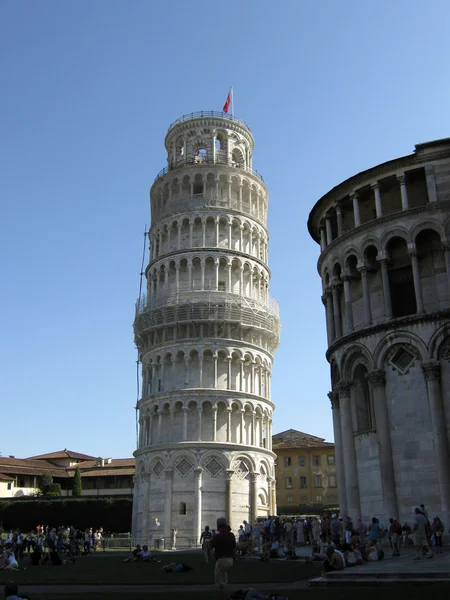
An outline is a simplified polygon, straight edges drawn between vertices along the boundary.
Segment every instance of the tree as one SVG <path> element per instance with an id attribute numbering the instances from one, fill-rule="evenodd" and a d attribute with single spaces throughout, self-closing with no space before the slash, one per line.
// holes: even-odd
<path id="1" fill-rule="evenodd" d="M 82 496 L 82 482 L 80 469 L 78 464 L 75 470 L 75 472 L 73 484 L 73 496 Z"/>
<path id="2" fill-rule="evenodd" d="M 50 474 L 46 473 L 44 473 L 44 474 L 40 476 L 38 485 L 39 495 L 47 496 L 51 493 L 53 484 L 53 478 Z"/>

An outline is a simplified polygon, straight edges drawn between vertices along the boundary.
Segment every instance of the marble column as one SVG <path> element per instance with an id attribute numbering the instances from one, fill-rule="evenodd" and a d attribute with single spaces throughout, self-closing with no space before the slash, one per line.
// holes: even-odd
<path id="1" fill-rule="evenodd" d="M 197 438 L 199 442 L 200 441 L 202 440 L 202 407 L 201 407 L 197 409 L 198 419 L 198 434 Z"/>
<path id="2" fill-rule="evenodd" d="M 380 264 L 381 270 L 382 283 L 384 300 L 385 309 L 385 313 L 386 319 L 391 319 L 393 315 L 392 310 L 392 306 L 390 290 L 387 262 L 387 258 L 379 258 L 378 260 Z"/>
<path id="3" fill-rule="evenodd" d="M 326 235 L 326 234 L 324 226 L 320 226 L 319 230 L 320 232 L 320 242 L 321 252 L 323 252 L 327 246 Z M 259 259 L 260 252 L 258 252 L 258 257 Z"/>
<path id="4" fill-rule="evenodd" d="M 371 188 L 373 189 L 374 193 L 375 202 L 376 216 L 378 218 L 382 217 L 382 209 L 381 198 L 379 182 L 378 181 L 371 184 Z"/>
<path id="5" fill-rule="evenodd" d="M 187 440 L 187 423 L 188 413 L 189 409 L 187 407 L 183 407 L 182 410 L 182 415 L 183 419 L 182 426 L 182 440 L 185 441 Z"/>
<path id="6" fill-rule="evenodd" d="M 141 478 L 141 484 L 143 488 L 142 499 L 143 506 L 142 507 L 141 527 L 140 543 L 141 545 L 145 544 L 149 545 L 149 517 L 150 507 L 149 503 L 150 489 L 150 473 L 144 473 Z"/>
<path id="7" fill-rule="evenodd" d="M 332 241 L 332 229 L 330 216 L 325 218 L 326 229 L 326 233 L 327 245 L 329 245 Z"/>
<path id="8" fill-rule="evenodd" d="M 449 294 L 450 292 L 450 242 L 443 244 L 442 248 L 444 255 L 445 262 L 446 266 L 447 278 L 449 289 Z"/>
<path id="9" fill-rule="evenodd" d="M 231 408 L 227 408 L 227 440 L 226 440 L 228 443 L 231 442 L 231 422 L 232 410 Z"/>
<path id="10" fill-rule="evenodd" d="M 217 406 L 213 406 L 212 408 L 213 426 L 213 441 L 216 441 L 217 439 L 217 418 L 218 408 Z"/>
<path id="11" fill-rule="evenodd" d="M 381 370 L 374 370 L 367 373 L 367 378 L 371 387 L 375 414 L 377 439 L 378 439 L 380 470 L 385 516 L 386 519 L 399 515 L 398 508 L 394 467 L 393 460 L 390 430 L 390 421 L 387 406 L 385 390 L 385 372 Z"/>
<path id="12" fill-rule="evenodd" d="M 333 302 L 331 290 L 327 289 L 322 297 L 322 301 L 325 306 L 326 310 L 327 333 L 328 341 L 328 347 L 334 342 L 335 338 L 335 328 L 333 310 Z"/>
<path id="13" fill-rule="evenodd" d="M 343 229 L 342 209 L 340 204 L 336 202 L 335 206 L 337 219 L 337 235 L 340 236 L 342 235 Z"/>
<path id="14" fill-rule="evenodd" d="M 370 292 L 368 283 L 367 272 L 367 267 L 363 266 L 357 268 L 361 275 L 363 295 L 364 305 L 365 321 L 366 325 L 371 325 L 372 323 L 371 305 L 370 298 Z"/>
<path id="15" fill-rule="evenodd" d="M 413 275 L 417 312 L 419 314 L 424 313 L 422 290 L 421 284 L 420 273 L 417 256 L 417 252 L 414 250 L 410 251 L 410 255 L 411 259 Z"/>
<path id="16" fill-rule="evenodd" d="M 340 310 L 340 286 L 337 282 L 333 282 L 332 289 L 333 310 L 334 316 L 335 333 L 337 338 L 341 337 L 342 335 L 341 308 Z"/>
<path id="17" fill-rule="evenodd" d="M 353 315 L 352 302 L 350 282 L 352 278 L 348 275 L 344 275 L 343 279 L 344 283 L 344 290 L 345 312 L 346 320 L 347 332 L 351 332 L 354 328 Z"/>
<path id="18" fill-rule="evenodd" d="M 448 438 L 443 400 L 442 395 L 440 375 L 441 375 L 441 368 L 439 362 L 435 361 L 428 361 L 421 364 L 423 369 L 426 381 L 433 434 L 433 438 L 436 456 L 436 470 L 439 483 L 439 488 L 442 505 L 442 519 L 445 524 L 449 523 L 450 519 L 450 459 Z"/>
<path id="19" fill-rule="evenodd" d="M 405 174 L 402 174 L 396 177 L 400 185 L 401 198 L 402 206 L 402 210 L 407 210 L 409 207 L 408 196 L 407 191 L 406 178 Z"/>
<path id="20" fill-rule="evenodd" d="M 339 396 L 337 392 L 330 392 L 328 396 L 331 402 L 334 434 L 336 469 L 336 474 L 338 487 L 339 499 L 340 515 L 344 517 L 348 515 L 348 509 L 346 487 L 345 472 L 343 450 L 342 431 L 339 400 Z"/>
<path id="21" fill-rule="evenodd" d="M 137 529 L 139 505 L 140 481 L 138 477 L 134 475 L 133 480 L 133 492 L 132 515 L 132 536 L 134 539 L 134 544 L 136 544 L 137 533 Z"/>
<path id="22" fill-rule="evenodd" d="M 170 543 L 171 538 L 172 520 L 172 501 L 173 479 L 173 469 L 164 469 L 165 476 L 165 480 L 164 515 L 164 520 L 163 529 L 165 540 L 165 544 Z"/>
<path id="23" fill-rule="evenodd" d="M 342 440 L 343 456 L 347 497 L 348 514 L 355 524 L 361 513 L 357 465 L 353 427 L 351 405 L 350 386 L 347 382 L 340 381 L 337 387 L 339 395 L 339 402 L 341 415 Z"/>
<path id="24" fill-rule="evenodd" d="M 232 512 L 233 508 L 232 495 L 232 480 L 234 472 L 233 470 L 226 470 L 225 473 L 226 480 L 225 481 L 226 485 L 225 496 L 225 517 L 227 522 L 233 530 L 232 519 Z"/>
<path id="25" fill-rule="evenodd" d="M 250 484 L 251 488 L 250 492 L 251 498 L 251 516 L 250 514 L 251 525 L 253 526 L 257 519 L 258 513 L 258 472 L 250 472 Z"/>
<path id="26" fill-rule="evenodd" d="M 244 422 L 245 413 L 244 409 L 241 409 L 240 412 L 241 416 L 240 421 L 240 444 L 244 444 L 244 430 L 245 420 Z"/>
<path id="27" fill-rule="evenodd" d="M 195 477 L 194 500 L 194 530 L 195 546 L 199 542 L 202 530 L 202 478 L 203 468 L 195 468 L 194 471 Z"/>
<path id="28" fill-rule="evenodd" d="M 357 193 L 353 193 L 350 197 L 352 201 L 353 205 L 354 221 L 355 227 L 357 227 L 361 225 L 360 213 L 359 208 L 359 197 Z"/>
<path id="29" fill-rule="evenodd" d="M 434 169 L 434 165 L 430 164 L 425 166 L 425 170 L 427 185 L 428 197 L 429 203 L 437 202 L 438 200 L 435 177 Z"/>

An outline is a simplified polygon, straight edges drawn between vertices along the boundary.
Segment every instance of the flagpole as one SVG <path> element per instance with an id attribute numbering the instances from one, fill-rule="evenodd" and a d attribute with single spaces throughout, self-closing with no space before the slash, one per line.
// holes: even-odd
<path id="1" fill-rule="evenodd" d="M 232 115 L 233 120 L 234 118 L 234 97 L 233 86 L 231 86 L 231 101 Z"/>

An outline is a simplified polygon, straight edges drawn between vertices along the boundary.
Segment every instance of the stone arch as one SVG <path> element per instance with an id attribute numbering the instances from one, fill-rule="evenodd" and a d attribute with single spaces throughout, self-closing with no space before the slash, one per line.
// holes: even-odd
<path id="1" fill-rule="evenodd" d="M 198 462 L 194 453 L 188 449 L 184 449 L 175 451 L 168 461 L 168 468 L 176 469 L 177 465 L 184 459 L 188 461 L 192 467 L 191 471 L 198 466 Z"/>
<path id="2" fill-rule="evenodd" d="M 426 230 L 432 230 L 436 232 L 439 236 L 442 243 L 446 241 L 446 237 L 445 228 L 441 223 L 435 220 L 431 219 L 427 219 L 427 220 L 419 223 L 412 228 L 410 234 L 410 238 L 415 244 L 417 236 L 423 231 Z"/>
<path id="3" fill-rule="evenodd" d="M 420 360 L 423 361 L 429 360 L 428 351 L 424 342 L 416 335 L 407 331 L 402 330 L 393 332 L 387 334 L 377 346 L 373 354 L 373 363 L 376 369 L 384 369 L 384 365 L 386 356 L 392 349 L 394 345 L 411 345 L 417 352 Z"/>
<path id="4" fill-rule="evenodd" d="M 243 462 L 246 465 L 248 474 L 256 471 L 256 463 L 254 458 L 250 455 L 246 453 L 239 453 L 233 457 L 232 464 L 232 469 L 236 472 Z M 243 479 L 248 477 L 242 477 Z"/>
<path id="5" fill-rule="evenodd" d="M 390 241 L 395 238 L 399 238 L 403 239 L 406 245 L 411 241 L 410 236 L 410 232 L 406 228 L 397 226 L 393 229 L 391 229 L 382 236 L 379 246 L 381 251 L 387 252 L 387 247 Z"/>
<path id="6" fill-rule="evenodd" d="M 372 370 L 373 361 L 372 356 L 365 346 L 358 343 L 354 343 L 344 351 L 340 361 L 340 372 L 344 381 L 351 381 L 353 367 L 356 361 L 363 359 L 363 363 L 367 365 L 368 370 Z"/>
<path id="7" fill-rule="evenodd" d="M 428 354 L 431 360 L 435 361 L 440 359 L 443 347 L 450 338 L 450 324 L 445 324 L 435 331 L 428 345 Z"/>

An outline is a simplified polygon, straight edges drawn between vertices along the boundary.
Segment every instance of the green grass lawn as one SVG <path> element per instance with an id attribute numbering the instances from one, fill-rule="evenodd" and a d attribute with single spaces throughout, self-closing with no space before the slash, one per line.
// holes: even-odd
<path id="1" fill-rule="evenodd" d="M 203 553 L 155 553 L 154 556 L 163 563 L 124 563 L 123 560 L 128 554 L 98 552 L 89 556 L 77 558 L 75 564 L 56 566 L 31 566 L 27 558 L 20 562 L 21 572 L 0 572 L 0 585 L 10 579 L 24 585 L 59 584 L 63 585 L 104 584 L 174 584 L 178 585 L 209 584 L 213 583 L 213 564 L 205 564 Z M 301 561 L 279 561 L 263 562 L 253 559 L 237 560 L 235 567 L 230 575 L 230 583 L 287 582 L 314 577 L 320 572 L 321 565 L 317 563 L 306 565 Z M 165 573 L 161 571 L 162 566 L 171 562 L 185 563 L 194 568 L 195 572 Z"/>

